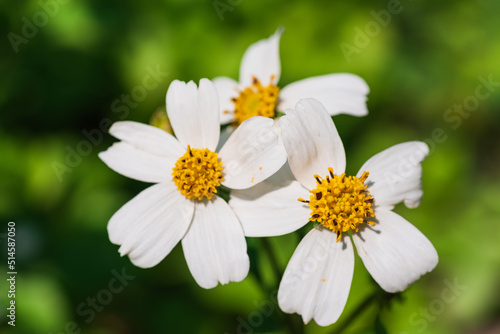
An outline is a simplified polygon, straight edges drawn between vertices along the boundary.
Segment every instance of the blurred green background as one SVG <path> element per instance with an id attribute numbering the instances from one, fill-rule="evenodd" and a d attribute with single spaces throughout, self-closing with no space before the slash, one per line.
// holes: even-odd
<path id="1" fill-rule="evenodd" d="M 120 119 L 148 122 L 154 110 L 164 106 L 165 93 L 172 79 L 195 80 L 223 75 L 237 78 L 241 57 L 248 45 L 273 33 L 279 25 L 286 27 L 281 42 L 282 75 L 279 86 L 307 77 L 336 72 L 352 72 L 365 78 L 371 89 L 368 103 L 370 114 L 362 119 L 343 115 L 333 117 L 346 147 L 349 172 L 354 173 L 367 158 L 391 145 L 410 140 L 425 140 L 432 148 L 423 166 L 424 196 L 420 208 L 410 210 L 400 204 L 395 210 L 414 224 L 432 241 L 440 256 L 438 267 L 389 303 L 375 303 L 357 315 L 344 333 L 500 333 L 500 209 L 499 146 L 500 104 L 500 2 L 492 0 L 434 2 L 402 0 L 398 8 L 393 1 L 260 1 L 242 0 L 198 1 L 35 0 L 0 3 L 0 25 L 3 36 L 0 51 L 0 206 L 1 277 L 5 277 L 7 221 L 15 221 L 17 230 L 16 328 L 6 325 L 7 284 L 5 278 L 0 279 L 0 333 L 238 333 L 286 333 L 272 291 L 277 286 L 264 245 L 260 239 L 247 239 L 253 268 L 246 280 L 206 291 L 198 286 L 190 274 L 179 246 L 158 266 L 145 270 L 134 267 L 127 258 L 120 258 L 116 246 L 109 242 L 105 225 L 119 207 L 148 185 L 116 174 L 97 158 L 97 153 L 107 148 L 115 139 L 98 129 Z M 306 333 L 334 333 L 363 300 L 377 288 L 358 257 L 347 307 L 337 324 L 323 329 L 312 322 L 304 328 Z M 268 239 L 283 269 L 300 239 L 299 233 Z M 167 73 L 154 89 L 142 90 L 144 76 L 156 69 Z M 134 278 L 110 295 L 109 282 L 121 271 Z M 398 9 L 384 24 L 375 20 L 376 15 L 386 9 Z M 450 294 L 446 288 L 455 282 L 463 287 Z M 98 302 L 93 312 L 90 304 L 95 297 L 106 301 L 105 305 Z M 128 102 L 122 98 L 133 93 L 140 98 Z M 298 315 L 288 319 L 298 324 Z M 485 86 L 481 80 L 494 82 Z"/>

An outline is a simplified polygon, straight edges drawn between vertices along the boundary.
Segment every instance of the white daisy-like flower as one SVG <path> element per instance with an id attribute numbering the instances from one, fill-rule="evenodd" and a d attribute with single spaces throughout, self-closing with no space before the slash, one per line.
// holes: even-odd
<path id="1" fill-rule="evenodd" d="M 348 234 L 351 234 L 358 253 L 367 269 L 376 282 L 387 292 L 401 291 L 436 266 L 438 259 L 437 253 L 430 241 L 415 227 L 392 210 L 397 203 L 402 202 L 410 208 L 418 206 L 422 197 L 421 180 L 421 163 L 428 153 L 427 144 L 415 141 L 395 145 L 375 155 L 364 164 L 356 176 L 345 176 L 346 162 L 344 148 L 335 126 L 326 110 L 317 100 L 303 99 L 279 121 L 282 139 L 286 149 L 291 170 L 296 180 L 289 180 L 283 187 L 264 182 L 244 192 L 232 191 L 230 203 L 242 223 L 246 236 L 274 236 L 289 233 L 303 226 L 309 221 L 316 221 L 317 225 L 300 242 L 289 262 L 279 287 L 278 296 L 279 305 L 285 312 L 301 314 L 305 323 L 313 319 L 320 325 L 326 326 L 336 322 L 343 310 L 349 293 L 354 267 L 354 249 Z"/>
<path id="2" fill-rule="evenodd" d="M 366 100 L 369 89 L 365 81 L 357 75 L 345 73 L 330 74 L 308 78 L 289 84 L 281 89 L 277 86 L 280 78 L 281 70 L 279 51 L 279 45 L 282 29 L 278 29 L 275 34 L 266 39 L 261 40 L 251 45 L 246 51 L 242 59 L 240 67 L 239 82 L 227 77 L 217 77 L 212 80 L 219 94 L 221 117 L 221 124 L 233 123 L 229 131 L 245 120 L 253 116 L 275 117 L 275 110 L 285 113 L 287 108 L 293 108 L 301 98 L 315 98 L 325 106 L 330 115 L 344 113 L 356 116 L 363 116 L 367 114 Z"/>
<path id="3" fill-rule="evenodd" d="M 108 231 L 111 242 L 120 245 L 119 251 L 122 256 L 127 255 L 136 266 L 146 268 L 154 266 L 167 256 L 180 239 L 188 266 L 197 283 L 204 288 L 210 288 L 233 281 L 241 281 L 249 272 L 249 261 L 243 230 L 237 217 L 227 203 L 216 194 L 219 184 L 234 189 L 245 189 L 260 182 L 278 170 L 286 160 L 286 152 L 275 130 L 274 120 L 263 117 L 255 117 L 242 124 L 232 135 L 219 152 L 215 152 L 219 140 L 220 132 L 218 96 L 214 86 L 208 79 L 201 79 L 198 89 L 194 82 L 185 83 L 175 80 L 169 87 L 166 98 L 168 115 L 177 139 L 163 130 L 144 124 L 127 121 L 114 123 L 109 132 L 121 141 L 98 155 L 110 168 L 123 175 L 140 181 L 156 183 L 143 191 L 117 211 L 112 217 L 108 225 Z"/>

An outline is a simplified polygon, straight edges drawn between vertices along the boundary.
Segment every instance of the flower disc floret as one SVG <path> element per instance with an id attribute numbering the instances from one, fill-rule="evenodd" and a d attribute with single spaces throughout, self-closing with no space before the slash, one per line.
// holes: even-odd
<path id="1" fill-rule="evenodd" d="M 189 199 L 196 198 L 201 201 L 204 197 L 210 200 L 213 194 L 217 192 L 217 188 L 223 180 L 222 171 L 222 162 L 218 162 L 218 154 L 207 149 L 200 149 L 192 148 L 188 145 L 186 153 L 178 159 L 173 170 L 172 176 L 175 184 L 180 192 Z"/>
<path id="2" fill-rule="evenodd" d="M 238 97 L 232 99 L 234 106 L 234 116 L 235 118 L 233 124 L 237 126 L 247 119 L 254 116 L 262 116 L 271 118 L 275 116 L 275 108 L 280 89 L 272 83 L 273 75 L 271 78 L 271 83 L 265 87 L 263 87 L 260 81 L 255 77 L 254 77 L 251 85 L 241 91 Z"/>
<path id="3" fill-rule="evenodd" d="M 364 172 L 360 178 L 353 176 L 346 176 L 345 173 L 338 175 L 333 175 L 333 169 L 329 168 L 329 174 L 323 179 L 318 175 L 314 175 L 317 185 L 315 189 L 308 191 L 311 193 L 309 201 L 300 198 L 299 201 L 308 203 L 311 210 L 310 220 L 318 222 L 324 226 L 337 234 L 337 242 L 339 241 L 342 233 L 351 230 L 358 231 L 358 226 L 364 222 L 374 225 L 375 223 L 367 219 L 374 217 L 374 213 L 372 207 L 373 200 L 364 182 L 370 173 Z"/>

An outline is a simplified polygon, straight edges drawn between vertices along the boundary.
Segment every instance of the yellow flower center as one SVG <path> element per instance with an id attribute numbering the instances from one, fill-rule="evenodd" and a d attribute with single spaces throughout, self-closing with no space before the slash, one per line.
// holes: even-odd
<path id="1" fill-rule="evenodd" d="M 239 126 L 243 121 L 254 116 L 275 117 L 275 108 L 280 88 L 271 83 L 265 87 L 263 87 L 260 81 L 255 77 L 253 77 L 253 81 L 251 85 L 240 92 L 239 96 L 232 99 L 234 106 L 234 118 L 233 125 Z M 274 77 L 275 76 L 271 76 L 271 82 Z"/>
<path id="2" fill-rule="evenodd" d="M 299 198 L 298 200 L 309 204 L 311 211 L 311 221 L 316 221 L 337 234 L 337 243 L 340 239 L 342 233 L 351 230 L 358 232 L 358 226 L 364 222 L 374 225 L 374 221 L 366 220 L 375 216 L 372 207 L 373 200 L 364 183 L 370 173 L 364 172 L 360 178 L 353 176 L 346 176 L 345 173 L 338 175 L 333 175 L 333 168 L 328 168 L 330 175 L 323 179 L 318 175 L 314 175 L 317 182 L 317 187 L 310 191 L 311 195 L 309 201 Z"/>
<path id="3" fill-rule="evenodd" d="M 217 188 L 223 180 L 222 171 L 222 162 L 218 162 L 218 154 L 207 149 L 198 149 L 192 148 L 188 145 L 187 151 L 176 163 L 172 174 L 174 182 L 180 192 L 189 199 L 196 198 L 201 201 L 205 197 L 210 200 L 213 194 L 217 192 Z"/>

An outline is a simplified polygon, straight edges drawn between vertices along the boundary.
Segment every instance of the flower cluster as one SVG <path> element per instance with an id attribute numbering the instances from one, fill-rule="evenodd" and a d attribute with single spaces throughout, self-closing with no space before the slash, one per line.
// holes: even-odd
<path id="1" fill-rule="evenodd" d="M 416 228 L 392 210 L 400 201 L 411 208 L 419 205 L 421 197 L 421 163 L 428 153 L 428 146 L 421 142 L 408 142 L 393 146 L 375 155 L 366 162 L 355 176 L 345 174 L 346 158 L 342 142 L 331 117 L 340 113 L 362 116 L 367 114 L 366 99 L 369 89 L 362 79 L 352 74 L 330 74 L 298 81 L 280 89 L 278 85 L 280 74 L 279 43 L 282 31 L 278 30 L 275 34 L 250 46 L 242 59 L 239 82 L 223 77 L 200 80 L 198 87 L 194 82 L 172 81 L 166 95 L 166 108 L 175 136 L 153 126 L 127 121 L 114 123 L 109 132 L 120 141 L 98 155 L 110 168 L 130 178 L 154 184 L 137 195 L 112 216 L 108 225 L 109 239 L 137 266 L 144 268 L 155 266 L 180 242 L 189 268 L 196 282 L 204 288 L 240 281 L 247 276 L 250 267 L 245 237 L 278 236 L 292 232 L 313 221 L 311 230 L 298 245 L 285 270 L 278 292 L 278 301 L 282 311 L 301 314 L 305 323 L 312 319 L 324 326 L 335 323 L 347 302 L 354 269 L 354 247 L 372 277 L 387 292 L 401 291 L 437 265 L 438 256 L 430 241 Z M 230 201 L 226 201 L 219 196 L 220 186 L 230 190 Z M 411 167 L 402 175 L 400 165 L 406 161 Z M 311 260 L 317 264 L 312 271 L 308 265 Z M 221 124 L 229 124 L 226 128 L 221 133 Z"/>

